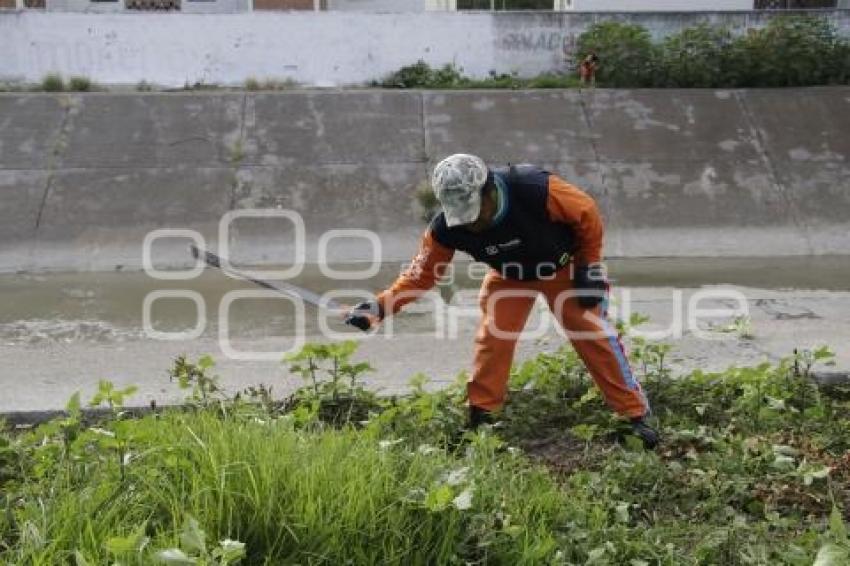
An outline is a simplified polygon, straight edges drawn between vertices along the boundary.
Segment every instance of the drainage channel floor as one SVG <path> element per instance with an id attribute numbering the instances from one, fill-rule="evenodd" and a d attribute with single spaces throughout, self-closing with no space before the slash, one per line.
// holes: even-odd
<path id="1" fill-rule="evenodd" d="M 140 386 L 134 404 L 175 402 L 183 396 L 167 378 L 167 370 L 176 355 L 213 355 L 223 383 L 232 391 L 262 382 L 282 394 L 300 385 L 299 379 L 288 374 L 281 356 L 302 341 L 351 338 L 362 341 L 357 357 L 369 360 L 376 369 L 369 379 L 370 385 L 387 393 L 403 391 L 410 377 L 421 371 L 432 378 L 432 387 L 442 386 L 470 367 L 474 334 L 478 319 L 476 268 L 457 261 L 454 281 L 435 290 L 434 301 L 423 301 L 385 325 L 375 336 L 365 336 L 342 325 L 337 315 L 304 305 L 302 317 L 293 302 L 276 298 L 239 297 L 230 302 L 223 331 L 222 305 L 238 291 L 256 291 L 256 287 L 209 269 L 192 281 L 157 281 L 140 272 L 21 274 L 0 277 L 0 358 L 5 362 L 0 370 L 0 412 L 61 408 L 76 390 L 90 396 L 100 379 Z M 839 369 L 850 369 L 850 260 L 844 256 L 815 258 L 651 259 L 610 260 L 610 277 L 616 282 L 613 315 L 625 318 L 632 311 L 651 317 L 641 329 L 648 338 L 667 341 L 675 346 L 671 361 L 679 372 L 699 368 L 714 370 L 733 365 L 748 365 L 790 354 L 795 347 L 832 346 Z M 313 266 L 292 282 L 318 293 L 338 292 L 342 301 L 351 303 L 390 283 L 401 266 L 387 263 L 369 280 L 332 281 Z M 517 360 L 559 347 L 566 341 L 542 307 L 531 318 L 517 349 Z M 148 310 L 148 330 L 144 330 L 144 304 L 151 293 L 160 293 Z M 164 291 L 183 295 L 166 298 Z M 355 269 L 359 266 L 335 266 L 339 269 Z M 199 311 L 206 320 L 199 326 Z"/>

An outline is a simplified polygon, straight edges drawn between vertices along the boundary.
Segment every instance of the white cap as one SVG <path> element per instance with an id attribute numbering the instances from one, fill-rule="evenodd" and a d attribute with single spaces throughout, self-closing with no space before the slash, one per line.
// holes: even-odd
<path id="1" fill-rule="evenodd" d="M 488 169 L 483 160 L 476 156 L 465 154 L 454 154 L 444 159 L 436 165 L 433 172 L 431 182 L 436 198 L 440 201 L 445 215 L 446 224 L 450 227 L 474 222 L 479 216 L 481 205 L 481 190 L 487 182 Z"/>

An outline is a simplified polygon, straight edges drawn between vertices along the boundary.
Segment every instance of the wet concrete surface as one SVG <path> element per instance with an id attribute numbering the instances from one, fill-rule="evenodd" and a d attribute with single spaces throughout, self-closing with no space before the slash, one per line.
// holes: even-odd
<path id="1" fill-rule="evenodd" d="M 232 304 L 229 333 L 233 350 L 262 352 L 269 360 L 251 361 L 236 359 L 221 349 L 219 311 L 223 298 L 231 291 L 257 289 L 252 284 L 231 279 L 212 269 L 189 281 L 157 281 L 140 272 L 82 273 L 0 276 L 0 360 L 0 412 L 60 409 L 76 390 L 90 398 L 100 379 L 140 387 L 131 404 L 179 402 L 183 395 L 166 375 L 175 356 L 212 354 L 223 384 L 232 391 L 263 382 L 281 395 L 301 384 L 300 378 L 289 374 L 279 358 L 295 343 L 298 326 L 307 341 L 323 341 L 322 325 L 361 342 L 357 358 L 368 359 L 377 370 L 368 376 L 368 384 L 388 394 L 404 390 L 410 377 L 421 371 L 431 378 L 433 387 L 442 386 L 470 367 L 474 334 L 478 319 L 476 278 L 469 276 L 466 264 L 455 262 L 456 281 L 435 291 L 443 302 L 435 315 L 430 301 L 422 301 L 388 323 L 373 337 L 343 327 L 336 315 L 305 306 L 302 325 L 295 325 L 294 307 L 286 301 L 271 299 L 242 299 Z M 651 320 L 640 328 L 649 338 L 673 343 L 670 361 L 678 372 L 698 368 L 713 370 L 777 360 L 796 349 L 828 344 L 836 353 L 836 369 L 850 369 L 850 260 L 846 257 L 763 259 L 631 259 L 608 262 L 615 285 L 613 316 L 627 316 L 629 311 L 647 315 Z M 201 296 L 208 323 L 197 338 L 164 342 L 150 337 L 142 328 L 142 306 L 147 293 L 166 290 L 189 290 Z M 348 302 L 388 284 L 398 272 L 399 264 L 385 264 L 376 277 L 363 281 L 331 281 L 311 267 L 294 282 L 317 292 L 348 290 Z M 150 311 L 152 327 L 159 332 L 181 332 L 196 323 L 196 305 L 186 298 L 157 300 Z M 517 351 L 518 361 L 566 343 L 542 309 L 531 318 Z M 720 309 L 712 317 L 705 309 Z"/>

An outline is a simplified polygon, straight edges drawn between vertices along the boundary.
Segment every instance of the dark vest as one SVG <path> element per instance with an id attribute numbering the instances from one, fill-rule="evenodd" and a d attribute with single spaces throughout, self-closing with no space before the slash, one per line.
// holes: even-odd
<path id="1" fill-rule="evenodd" d="M 501 273 L 503 277 L 519 280 L 533 280 L 549 276 L 567 264 L 576 247 L 577 242 L 573 229 L 568 225 L 551 221 L 548 216 L 547 207 L 549 172 L 530 165 L 520 165 L 507 168 L 494 168 L 493 173 L 504 180 L 507 187 L 507 211 L 501 222 L 477 234 L 468 230 L 463 226 L 447 227 L 443 213 L 438 214 L 431 223 L 431 232 L 434 239 L 444 246 L 465 252 L 476 260 L 487 264 Z"/>

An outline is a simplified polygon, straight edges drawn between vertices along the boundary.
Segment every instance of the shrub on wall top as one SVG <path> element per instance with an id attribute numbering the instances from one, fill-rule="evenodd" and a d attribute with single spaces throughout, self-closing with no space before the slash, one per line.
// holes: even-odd
<path id="1" fill-rule="evenodd" d="M 835 73 L 833 59 L 837 48 L 841 43 L 831 23 L 826 19 L 814 17 L 786 16 L 773 18 L 764 29 L 753 31 L 737 39 L 732 46 L 732 55 L 730 63 L 729 80 L 735 86 L 763 86 L 772 87 L 829 84 Z"/>
<path id="2" fill-rule="evenodd" d="M 596 75 L 600 84 L 613 87 L 640 87 L 651 86 L 653 73 L 653 56 L 654 48 L 648 31 L 640 25 L 608 21 L 594 24 L 578 38 L 578 48 L 583 57 L 592 52 L 596 52 L 600 58 L 600 65 Z"/>
<path id="3" fill-rule="evenodd" d="M 60 75 L 53 73 L 45 75 L 41 82 L 41 89 L 47 92 L 54 92 L 63 91 L 65 88 L 64 80 Z"/>
<path id="4" fill-rule="evenodd" d="M 833 84 L 850 84 L 850 40 L 839 35 L 831 22 L 824 17 L 783 15 L 773 17 L 764 28 L 748 30 L 744 35 L 734 36 L 728 28 L 704 24 L 684 29 L 654 44 L 647 29 L 638 25 L 613 21 L 594 24 L 578 38 L 579 61 L 593 51 L 600 59 L 596 77 L 598 86 L 629 88 L 653 87 L 712 88 L 807 86 Z M 451 64 L 436 69 L 421 60 L 415 64 L 403 67 L 380 81 L 373 81 L 373 86 L 400 88 L 561 88 L 578 85 L 575 74 L 550 74 L 531 79 L 522 78 L 515 74 L 500 74 L 493 71 L 488 79 L 474 79 L 464 76 L 461 69 Z"/>
<path id="5" fill-rule="evenodd" d="M 72 76 L 69 80 L 68 86 L 69 90 L 82 92 L 86 92 L 92 90 L 92 83 L 90 79 L 86 77 L 82 76 Z"/>
<path id="6" fill-rule="evenodd" d="M 647 30 L 637 25 L 609 22 L 595 24 L 579 37 L 578 44 L 580 59 L 594 50 L 601 58 L 597 75 L 598 85 L 612 87 L 769 87 L 847 84 L 850 77 L 850 42 L 838 35 L 832 23 L 827 18 L 793 15 L 775 16 L 763 29 L 752 29 L 742 36 L 733 37 L 728 29 L 704 24 L 685 29 L 653 45 Z"/>
<path id="7" fill-rule="evenodd" d="M 459 84 L 463 78 L 459 70 L 453 65 L 449 64 L 439 69 L 433 69 L 424 60 L 420 60 L 415 64 L 406 66 L 391 74 L 378 84 L 383 87 L 398 88 L 450 88 Z"/>
<path id="8" fill-rule="evenodd" d="M 657 53 L 656 70 L 653 86 L 668 87 L 699 87 L 704 88 L 721 86 L 724 82 L 724 69 L 730 64 L 727 60 L 729 47 L 732 42 L 731 33 L 726 29 L 702 24 L 665 38 Z"/>

